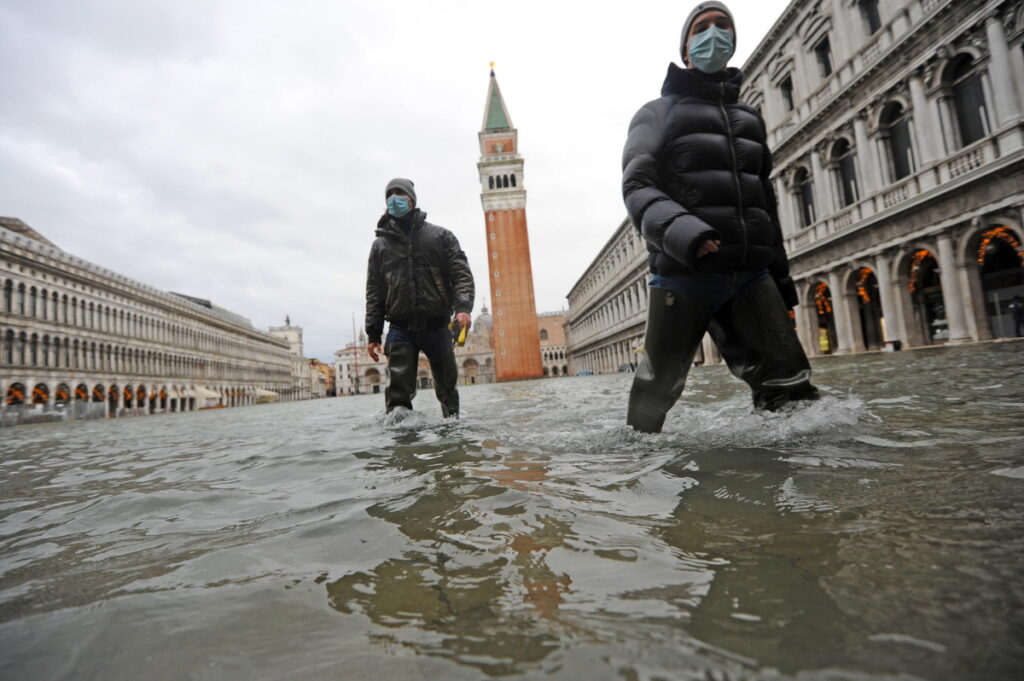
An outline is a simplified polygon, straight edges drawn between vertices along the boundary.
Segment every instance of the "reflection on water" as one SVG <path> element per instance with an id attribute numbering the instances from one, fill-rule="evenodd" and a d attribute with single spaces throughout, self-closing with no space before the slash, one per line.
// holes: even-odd
<path id="1" fill-rule="evenodd" d="M 1024 672 L 1024 511 L 1019 503 L 1024 489 L 1024 343 L 1006 343 L 819 360 L 814 367 L 826 398 L 788 414 L 754 414 L 742 387 L 717 366 L 699 369 L 661 435 L 639 435 L 622 426 L 629 376 L 601 376 L 466 388 L 462 422 L 441 421 L 430 394 L 417 402 L 418 412 L 397 424 L 383 418 L 379 395 L 102 423 L 49 424 L 5 430 L 0 515 L 0 678 L 251 678 L 938 679 L 1018 679 Z"/>

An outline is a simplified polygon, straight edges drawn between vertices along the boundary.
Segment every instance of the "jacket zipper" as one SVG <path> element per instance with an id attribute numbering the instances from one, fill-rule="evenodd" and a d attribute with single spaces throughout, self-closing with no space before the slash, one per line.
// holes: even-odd
<path id="1" fill-rule="evenodd" d="M 416 225 L 411 223 L 408 236 L 409 242 L 407 261 L 408 280 L 411 288 L 410 295 L 412 302 L 410 324 L 413 328 L 418 328 L 419 324 L 419 314 L 417 308 L 417 288 L 415 280 L 414 257 L 414 252 Z"/>
<path id="2" fill-rule="evenodd" d="M 732 165 L 731 167 L 737 198 L 737 211 L 743 235 L 743 256 L 741 260 L 741 264 L 745 264 L 748 247 L 748 237 L 744 214 L 742 196 L 738 173 L 738 167 L 735 150 L 735 143 L 727 113 L 724 103 L 724 81 L 720 85 L 720 97 L 719 104 L 727 134 Z"/>

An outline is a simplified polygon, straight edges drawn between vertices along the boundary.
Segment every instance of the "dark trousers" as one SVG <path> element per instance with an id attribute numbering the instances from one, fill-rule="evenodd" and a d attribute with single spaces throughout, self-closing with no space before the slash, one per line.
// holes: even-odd
<path id="1" fill-rule="evenodd" d="M 685 292 L 651 287 L 644 352 L 639 362 L 630 393 L 627 423 L 641 432 L 659 432 L 670 409 L 682 393 L 687 375 L 705 332 L 709 332 L 732 373 L 750 386 L 755 408 L 775 410 L 792 400 L 816 399 L 819 393 L 810 382 L 810 366 L 773 280 L 766 277 L 749 281 L 733 292 L 713 283 L 714 295 L 707 295 L 705 283 Z"/>
<path id="2" fill-rule="evenodd" d="M 440 403 L 444 417 L 459 416 L 459 397 L 457 389 L 458 374 L 451 335 L 446 327 L 420 331 L 412 331 L 391 325 L 383 348 L 388 360 L 389 384 L 385 391 L 386 409 L 388 413 L 400 405 L 412 410 L 412 401 L 416 393 L 419 356 L 420 350 L 427 356 L 434 380 L 436 397 Z"/>

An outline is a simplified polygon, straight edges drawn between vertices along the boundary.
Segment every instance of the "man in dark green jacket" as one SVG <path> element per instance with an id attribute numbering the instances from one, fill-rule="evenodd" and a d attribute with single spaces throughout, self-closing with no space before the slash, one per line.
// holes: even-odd
<path id="1" fill-rule="evenodd" d="M 466 257 L 454 235 L 448 230 L 426 221 L 426 214 L 417 207 L 415 188 L 411 180 L 396 177 L 387 184 L 385 195 L 387 210 L 378 223 L 369 258 L 366 288 L 366 327 L 369 356 L 376 362 L 382 350 L 382 336 L 385 319 L 390 323 L 383 352 L 388 358 L 389 384 L 385 391 L 386 409 L 388 413 L 400 406 L 411 410 L 416 387 L 419 352 L 423 351 L 429 361 L 435 384 L 435 392 L 445 418 L 459 415 L 458 373 L 448 324 L 453 314 L 459 327 L 469 328 L 476 287 Z"/>

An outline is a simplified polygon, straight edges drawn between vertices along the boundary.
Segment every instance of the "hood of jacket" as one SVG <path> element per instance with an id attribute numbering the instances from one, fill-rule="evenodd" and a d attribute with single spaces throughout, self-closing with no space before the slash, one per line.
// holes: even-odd
<path id="1" fill-rule="evenodd" d="M 721 96 L 725 103 L 729 104 L 738 101 L 743 78 L 743 72 L 733 66 L 714 74 L 707 74 L 696 69 L 682 68 L 670 62 L 661 92 L 662 96 L 670 95 L 693 96 L 718 101 Z"/>

